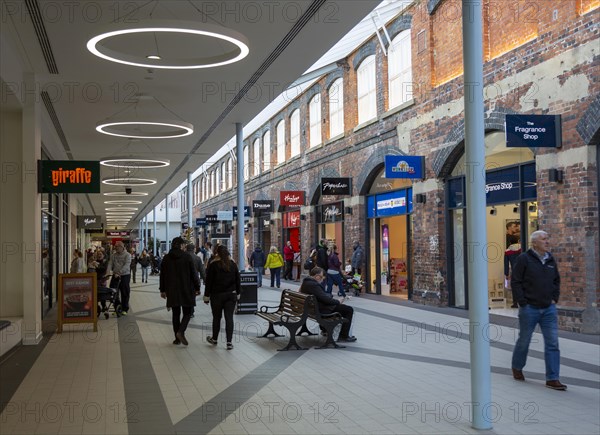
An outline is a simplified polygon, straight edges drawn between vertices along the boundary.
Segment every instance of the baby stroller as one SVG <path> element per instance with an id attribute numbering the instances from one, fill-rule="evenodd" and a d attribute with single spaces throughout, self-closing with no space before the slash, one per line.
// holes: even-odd
<path id="1" fill-rule="evenodd" d="M 110 276 L 105 276 L 107 277 L 98 278 L 97 297 L 98 301 L 97 312 L 98 317 L 100 317 L 101 313 L 104 313 L 105 320 L 109 318 L 109 312 L 112 308 L 116 316 L 120 318 L 122 311 L 122 307 L 119 300 L 119 290 L 120 278 L 116 278 L 113 283 L 116 288 L 107 287 L 107 281 Z"/>
<path id="2" fill-rule="evenodd" d="M 361 278 L 361 275 L 357 274 L 353 275 L 344 275 L 344 284 L 346 293 L 353 292 L 354 296 L 360 296 L 363 288 L 364 287 L 364 283 Z"/>

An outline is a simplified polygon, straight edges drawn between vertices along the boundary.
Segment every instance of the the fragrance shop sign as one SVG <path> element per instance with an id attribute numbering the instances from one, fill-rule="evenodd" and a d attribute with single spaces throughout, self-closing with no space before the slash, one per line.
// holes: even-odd
<path id="1" fill-rule="evenodd" d="M 525 115 L 516 114 L 512 115 L 506 115 L 506 147 L 543 147 L 560 148 L 562 144 L 561 115 Z"/>
<path id="2" fill-rule="evenodd" d="M 100 193 L 100 165 L 98 161 L 60 161 L 40 160 L 38 163 L 38 189 L 39 193 Z"/>

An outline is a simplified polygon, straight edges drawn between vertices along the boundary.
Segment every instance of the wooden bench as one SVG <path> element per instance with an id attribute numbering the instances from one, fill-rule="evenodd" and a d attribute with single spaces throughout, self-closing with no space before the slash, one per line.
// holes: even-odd
<path id="1" fill-rule="evenodd" d="M 332 345 L 336 348 L 341 348 L 345 346 L 338 346 L 333 339 L 333 331 L 336 326 L 347 321 L 339 313 L 325 314 L 321 313 L 313 296 L 286 289 L 282 291 L 280 305 L 271 307 L 262 306 L 256 315 L 268 321 L 269 325 L 268 330 L 262 337 L 267 337 L 270 335 L 277 337 L 283 336 L 274 331 L 274 326 L 283 326 L 289 331 L 290 339 L 288 345 L 278 351 L 288 350 L 293 346 L 299 350 L 307 350 L 297 343 L 296 337 L 305 333 L 309 335 L 317 335 L 308 330 L 306 323 L 309 318 L 313 320 L 323 327 L 327 333 L 327 338 L 325 344 L 317 349 L 326 348 Z M 272 312 L 269 312 L 270 309 L 276 309 Z"/>
<path id="2" fill-rule="evenodd" d="M 261 337 L 267 337 L 270 335 L 277 337 L 283 336 L 274 331 L 274 325 L 283 326 L 288 329 L 290 336 L 290 340 L 287 346 L 278 351 L 288 350 L 293 346 L 299 350 L 305 350 L 305 348 L 300 347 L 296 340 L 296 331 L 303 325 L 305 325 L 309 310 L 308 306 L 313 297 L 309 295 L 303 294 L 295 291 L 284 289 L 281 295 L 281 300 L 279 306 L 270 307 L 266 306 L 262 306 L 256 315 L 268 321 L 269 325 L 267 332 Z M 269 312 L 270 309 L 277 309 L 273 312 Z"/>

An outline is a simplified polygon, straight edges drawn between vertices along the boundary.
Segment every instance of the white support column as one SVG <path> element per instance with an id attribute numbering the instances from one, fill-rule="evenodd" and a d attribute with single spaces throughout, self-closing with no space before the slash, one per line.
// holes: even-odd
<path id="1" fill-rule="evenodd" d="M 491 405 L 491 380 L 489 330 L 487 262 L 484 255 L 487 244 L 486 216 L 484 122 L 483 83 L 482 0 L 463 0 L 462 6 L 464 81 L 466 197 L 467 203 L 467 247 L 470 261 L 468 269 L 470 353 L 471 377 L 472 426 L 478 430 L 487 430 L 492 428 L 489 412 L 484 412 Z"/>
<path id="2" fill-rule="evenodd" d="M 153 207 L 153 253 L 156 257 L 158 251 L 157 250 L 157 237 L 156 212 L 156 207 L 157 206 Z"/>
<path id="3" fill-rule="evenodd" d="M 41 157 L 41 111 L 40 96 L 36 88 L 36 79 L 34 74 L 24 74 L 24 84 L 28 90 L 25 94 L 22 125 L 22 154 L 21 165 L 22 178 L 21 191 L 22 203 L 21 216 L 22 222 L 21 265 L 23 295 L 23 312 L 22 339 L 24 345 L 34 345 L 39 343 L 42 338 L 42 322 L 41 313 L 42 309 L 41 292 L 42 285 L 41 272 L 41 201 L 37 183 L 37 162 Z"/>
<path id="4" fill-rule="evenodd" d="M 166 239 L 166 251 L 167 253 L 170 249 L 170 245 L 169 218 L 169 194 L 165 194 L 165 211 Z"/>
<path id="5" fill-rule="evenodd" d="M 244 163 L 243 142 L 243 127 L 241 123 L 236 123 L 236 141 L 237 163 L 237 175 L 238 179 L 237 190 L 237 232 L 238 254 L 238 266 L 240 271 L 245 270 L 245 261 L 244 228 L 244 223 L 245 219 L 244 214 L 244 176 L 243 172 L 245 161 Z"/>

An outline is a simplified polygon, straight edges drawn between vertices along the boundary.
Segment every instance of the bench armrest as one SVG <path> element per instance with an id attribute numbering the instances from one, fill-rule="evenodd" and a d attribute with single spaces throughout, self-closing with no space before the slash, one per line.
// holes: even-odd
<path id="1" fill-rule="evenodd" d="M 276 310 L 273 312 L 276 312 L 279 308 L 279 306 L 261 306 L 260 308 L 260 312 L 263 313 L 269 313 L 268 309 L 272 309 Z"/>

